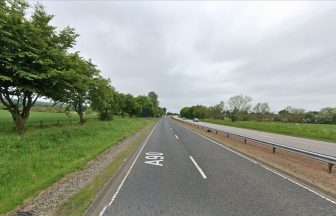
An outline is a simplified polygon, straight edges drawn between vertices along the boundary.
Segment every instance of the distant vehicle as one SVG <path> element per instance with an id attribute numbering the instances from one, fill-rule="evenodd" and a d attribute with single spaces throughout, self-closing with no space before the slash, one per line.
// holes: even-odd
<path id="1" fill-rule="evenodd" d="M 183 116 L 183 120 L 186 120 L 185 116 L 184 118 Z"/>
<path id="2" fill-rule="evenodd" d="M 193 121 L 195 122 L 199 122 L 199 119 L 198 118 L 194 118 Z"/>

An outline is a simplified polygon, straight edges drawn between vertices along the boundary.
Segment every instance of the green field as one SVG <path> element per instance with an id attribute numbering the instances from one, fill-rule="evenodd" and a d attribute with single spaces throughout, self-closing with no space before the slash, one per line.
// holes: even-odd
<path id="1" fill-rule="evenodd" d="M 62 118 L 67 122 L 67 118 L 64 114 L 54 113 L 32 113 L 26 133 L 21 137 L 12 129 L 5 129 L 13 126 L 10 116 L 5 112 L 1 110 L 0 115 L 1 128 L 0 135 L 0 214 L 8 212 L 21 203 L 27 198 L 37 194 L 42 189 L 47 187 L 68 173 L 79 169 L 84 166 L 87 162 L 108 148 L 134 133 L 145 126 L 154 123 L 157 119 L 143 118 L 123 118 L 117 117 L 115 120 L 102 122 L 97 120 L 92 117 L 87 123 L 80 127 L 78 123 L 69 126 L 67 123 L 62 126 L 52 126 L 55 120 Z M 48 126 L 43 128 L 35 127 L 35 122 L 38 126 L 40 119 L 46 122 L 53 122 Z"/>
<path id="2" fill-rule="evenodd" d="M 232 121 L 224 120 L 204 119 L 201 121 L 212 123 L 225 125 L 262 131 L 275 133 L 295 136 L 300 137 L 313 139 L 327 141 L 336 143 L 336 125 L 320 124 L 313 124 L 293 123 L 271 122 L 244 121 L 230 122 Z"/>
<path id="3" fill-rule="evenodd" d="M 58 122 L 60 127 L 61 126 L 66 126 L 70 125 L 70 118 L 71 120 L 71 124 L 75 125 L 79 123 L 79 118 L 77 114 L 76 113 L 72 113 L 68 116 L 64 113 L 41 112 L 40 112 L 31 112 L 28 120 L 26 124 L 26 126 L 27 130 L 43 127 L 43 128 L 57 126 Z M 10 113 L 6 110 L 1 110 L 0 108 L 0 130 L 2 131 L 11 132 L 13 131 L 15 126 L 11 117 Z M 85 116 L 85 118 L 89 121 L 96 118 L 96 114 L 92 114 Z"/>

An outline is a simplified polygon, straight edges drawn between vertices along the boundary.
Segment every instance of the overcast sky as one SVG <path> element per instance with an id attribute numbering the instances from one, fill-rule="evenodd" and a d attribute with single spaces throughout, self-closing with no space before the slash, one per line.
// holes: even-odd
<path id="1" fill-rule="evenodd" d="M 165 1 L 156 2 L 146 1 L 128 1 L 124 2 L 108 1 L 42 1 L 47 7 L 48 12 L 55 15 L 53 24 L 61 28 L 70 25 L 80 34 L 76 47 L 84 57 L 92 59 L 102 72 L 103 76 L 111 79 L 113 85 L 118 91 L 138 95 L 144 95 L 153 90 L 159 94 L 160 105 L 171 111 L 177 112 L 184 106 L 200 104 L 213 105 L 221 101 L 227 101 L 230 97 L 241 93 L 251 96 L 254 104 L 258 102 L 268 102 L 272 110 L 276 111 L 289 105 L 310 110 L 318 110 L 323 107 L 336 106 L 336 2 L 292 2 L 288 1 L 258 2 L 232 2 L 228 1 L 218 2 L 197 2 L 185 1 L 181 2 Z"/>

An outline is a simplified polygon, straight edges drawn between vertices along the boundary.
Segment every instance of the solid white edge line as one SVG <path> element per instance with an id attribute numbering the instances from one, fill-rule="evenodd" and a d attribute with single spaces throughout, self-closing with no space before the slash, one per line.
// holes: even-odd
<path id="1" fill-rule="evenodd" d="M 131 171 L 139 156 L 142 152 L 143 149 L 147 143 L 152 134 L 155 129 L 157 125 L 157 124 L 161 121 L 157 122 L 146 139 L 145 142 L 141 148 L 138 154 L 134 160 L 132 164 L 122 181 L 117 190 L 112 197 L 110 202 L 106 205 L 104 207 L 101 211 L 99 215 L 100 216 L 102 216 L 106 210 L 108 206 L 111 206 L 119 192 Z"/>
<path id="2" fill-rule="evenodd" d="M 308 187 L 303 185 L 296 181 L 274 170 L 258 162 L 235 151 L 209 138 L 190 129 L 182 126 L 180 126 L 202 137 L 219 146 L 236 154 L 253 163 L 258 165 L 271 172 L 293 183 L 309 191 L 330 202 L 336 205 L 336 201 L 335 201 L 316 191 Z"/>
<path id="3" fill-rule="evenodd" d="M 204 179 L 208 178 L 207 177 L 203 171 L 199 166 L 195 160 L 194 160 L 192 156 L 189 156 L 193 163 L 196 167 Z"/>
<path id="4" fill-rule="evenodd" d="M 175 134 L 176 139 L 179 139 L 177 135 Z"/>
<path id="5" fill-rule="evenodd" d="M 99 215 L 100 216 L 102 216 L 106 210 L 108 205 L 104 206 L 104 207 L 101 211 Z"/>

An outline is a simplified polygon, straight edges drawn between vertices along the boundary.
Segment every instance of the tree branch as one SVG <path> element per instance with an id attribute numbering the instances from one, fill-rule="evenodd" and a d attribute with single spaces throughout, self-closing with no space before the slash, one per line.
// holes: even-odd
<path id="1" fill-rule="evenodd" d="M 40 96 L 38 93 L 32 103 L 32 107 L 36 102 L 37 100 Z"/>
<path id="2" fill-rule="evenodd" d="M 11 97 L 10 99 L 10 95 L 8 91 L 8 90 L 5 89 L 5 94 L 3 95 L 8 103 L 10 105 L 7 107 L 11 107 L 14 108 L 15 107 L 14 102 L 13 104 Z"/>
<path id="3" fill-rule="evenodd" d="M 2 95 L 4 93 L 0 93 L 0 100 L 2 104 L 3 104 L 8 108 L 11 106 L 6 102 L 5 101 Z"/>

